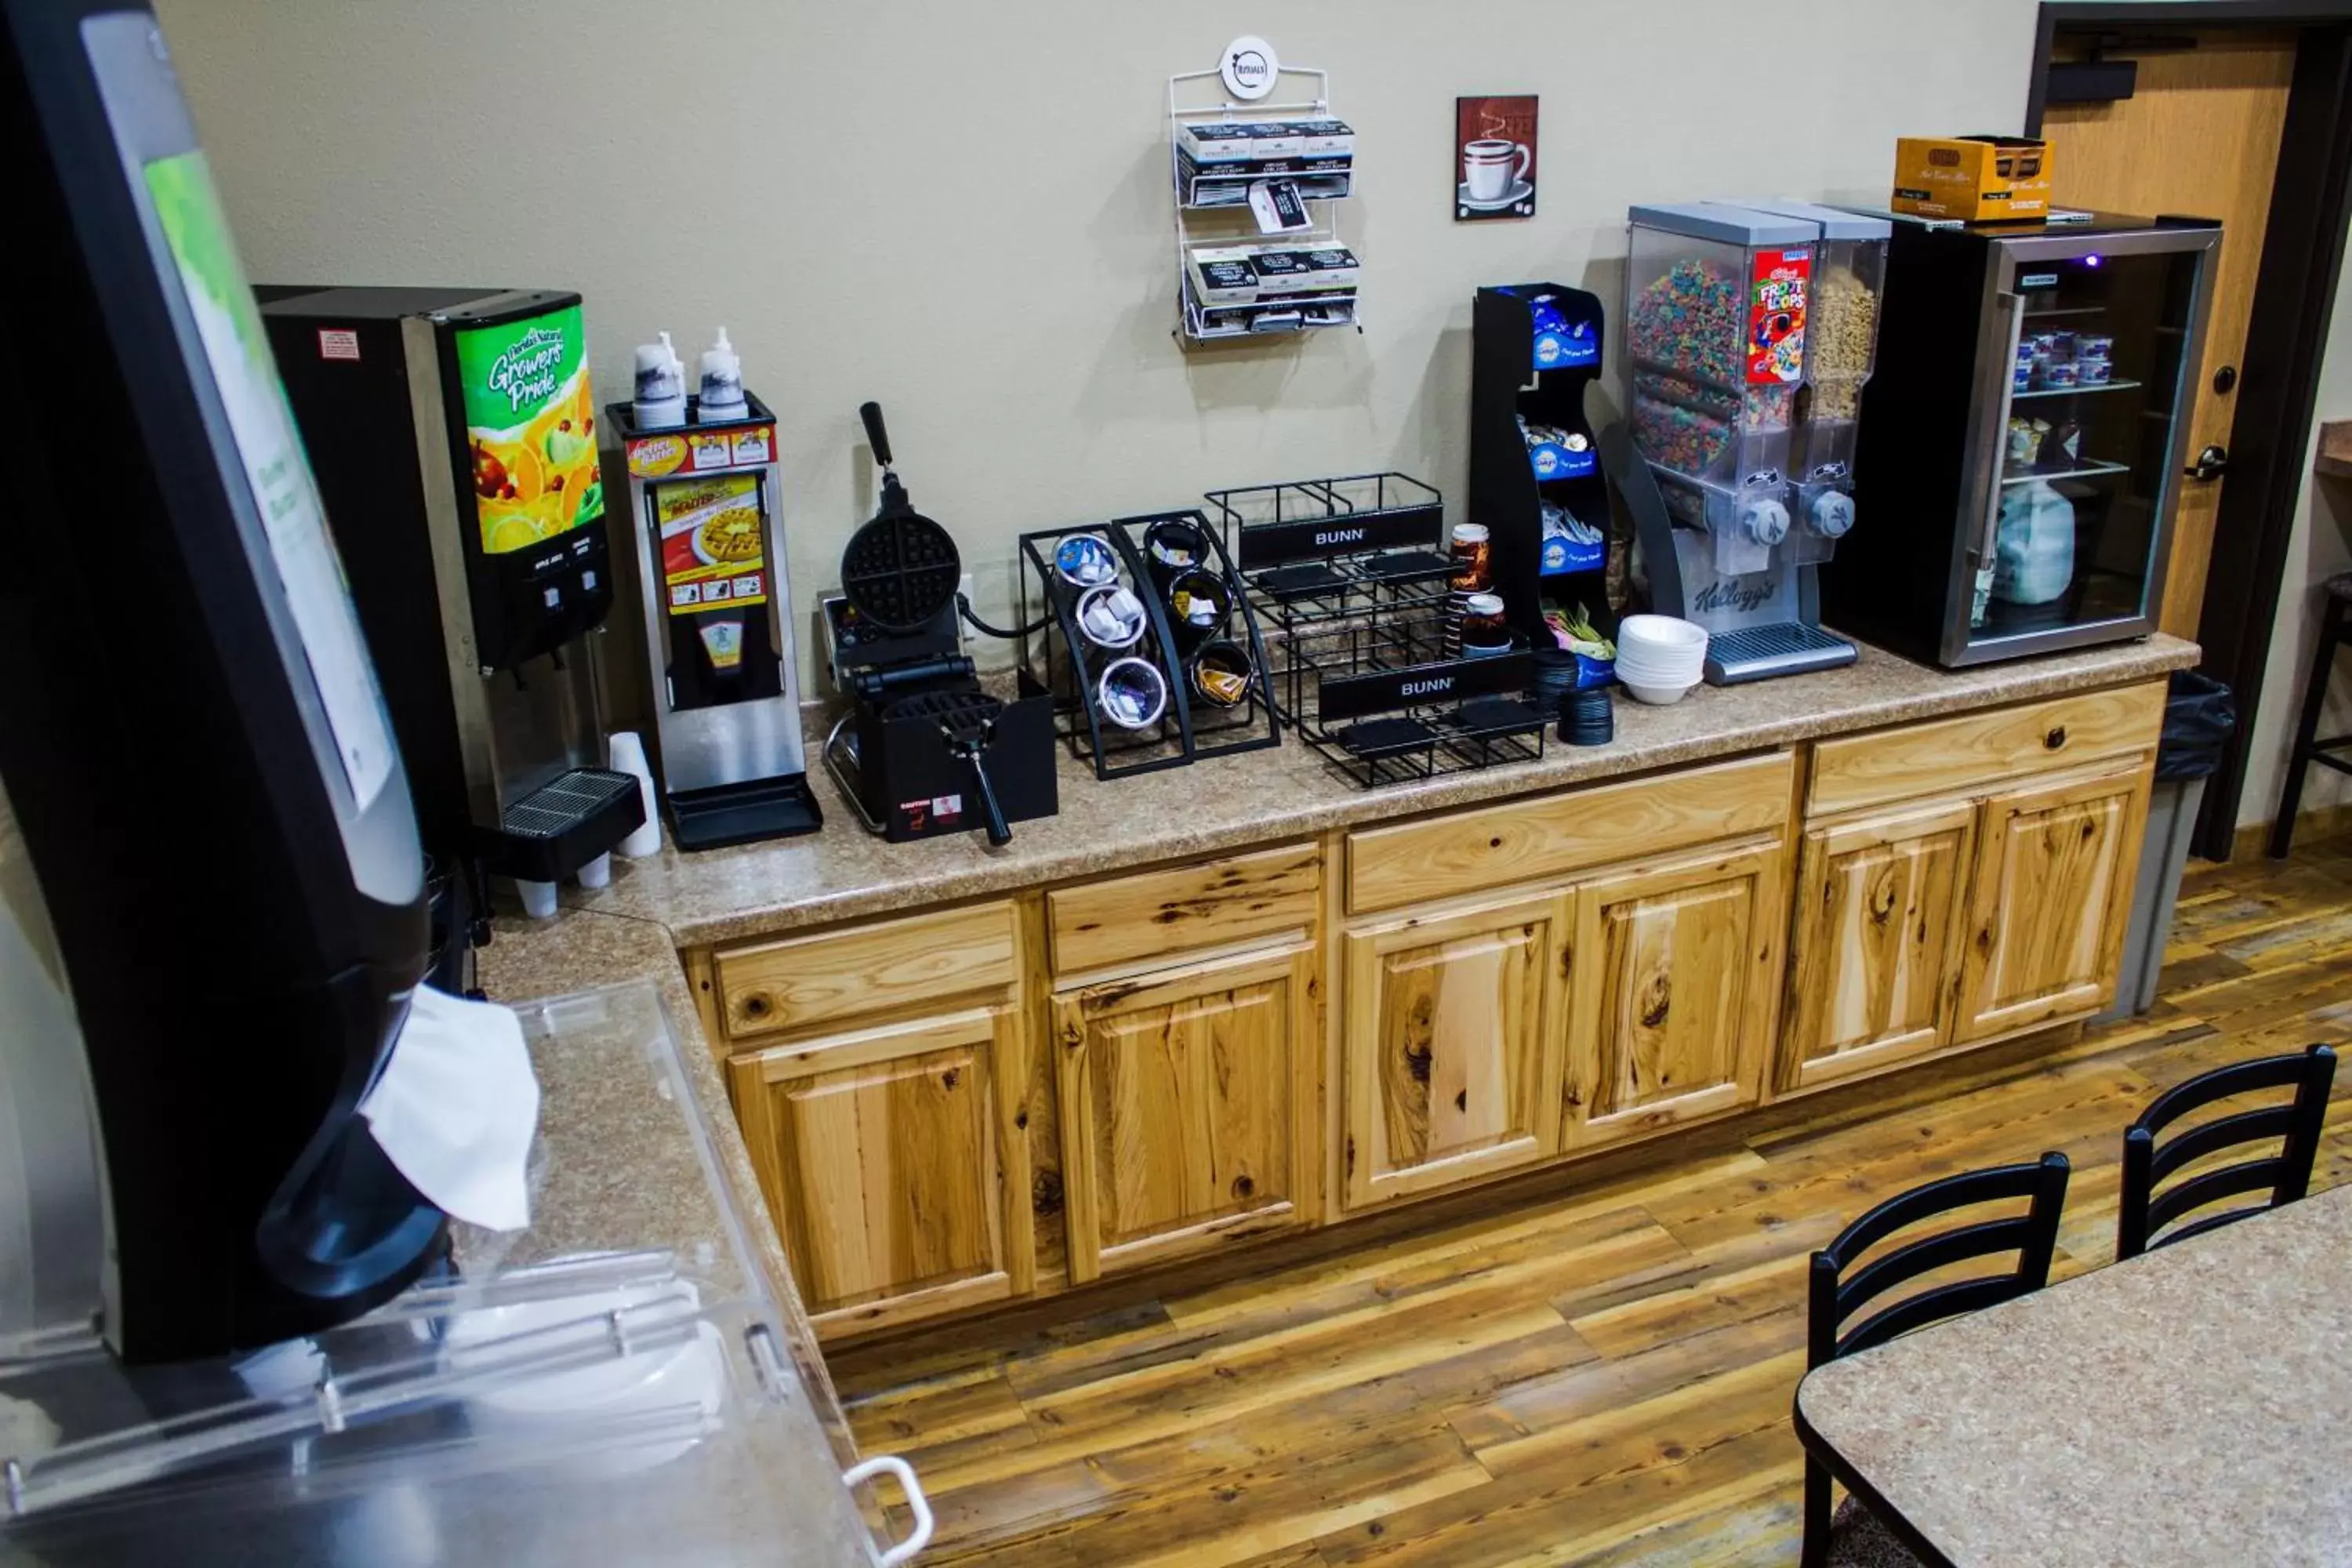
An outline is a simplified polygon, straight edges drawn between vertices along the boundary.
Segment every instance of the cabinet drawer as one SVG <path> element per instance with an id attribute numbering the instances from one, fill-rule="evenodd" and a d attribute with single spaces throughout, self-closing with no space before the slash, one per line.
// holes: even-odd
<path id="1" fill-rule="evenodd" d="M 953 994 L 1013 984 L 1018 975 L 1013 909 L 1010 902 L 996 902 L 719 952 L 713 960 L 719 1010 L 730 1038 L 737 1040 L 918 1005 L 929 1005 Z"/>
<path id="2" fill-rule="evenodd" d="M 1985 782 L 2063 766 L 2153 746 L 2160 728 L 2167 685 L 2158 680 L 2132 687 L 2079 694 L 1820 743 L 1815 748 L 1808 814 L 1825 815 L 1890 801 L 1970 788 Z"/>
<path id="3" fill-rule="evenodd" d="M 1694 845 L 1778 829 L 1788 821 L 1793 787 L 1793 758 L 1781 753 L 1465 811 L 1418 823 L 1352 833 L 1348 840 L 1349 910 L 1357 914 L 1530 881 Z"/>
<path id="4" fill-rule="evenodd" d="M 1056 973 L 1077 973 L 1189 949 L 1225 945 L 1313 924 L 1320 879 L 1320 848 L 1309 843 L 1211 860 L 1049 892 L 1046 898 L 1053 967 Z"/>

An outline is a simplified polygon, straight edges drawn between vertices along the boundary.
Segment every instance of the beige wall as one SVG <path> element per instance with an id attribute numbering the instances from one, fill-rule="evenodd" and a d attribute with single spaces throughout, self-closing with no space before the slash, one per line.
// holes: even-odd
<path id="1" fill-rule="evenodd" d="M 2294 522 L 2273 638 L 2250 747 L 2247 779 L 2237 818 L 2241 826 L 2273 821 L 2282 788 L 2286 753 L 2299 716 L 2324 597 L 2320 585 L 2330 575 L 2352 569 L 2352 481 L 2312 476 L 2309 452 L 2304 461 L 2305 481 Z M 2352 289 L 2339 288 L 2326 346 L 2314 420 L 2313 452 L 2317 443 L 2317 425 L 2352 418 Z M 2352 801 L 2352 779 L 2324 769 L 2312 769 L 2301 806 L 2305 812 Z M 2343 678 L 2340 660 L 2321 733 L 2352 732 L 2352 679 Z"/>
<path id="2" fill-rule="evenodd" d="M 836 578 L 840 544 L 871 508 L 871 472 L 856 430 L 859 401 L 882 401 L 916 502 L 951 527 L 979 573 L 982 611 L 1006 612 L 1017 531 L 1187 502 L 1212 487 L 1395 466 L 1463 497 L 1470 293 L 1480 284 L 1543 278 L 1596 287 L 1614 308 L 1627 204 L 1737 193 L 1881 198 L 1898 132 L 2016 128 L 2021 121 L 2036 6 L 2027 0 L 1810 0 L 1762 14 L 1743 0 L 1491 0 L 1476 7 L 1379 0 L 1150 5 L 1044 0 L 992 5 L 503 0 L 161 0 L 160 7 L 256 279 L 569 286 L 585 293 L 599 384 L 623 389 L 630 346 L 667 326 L 690 357 L 722 321 L 744 356 L 749 384 L 782 414 L 793 575 L 801 605 Z M 1176 297 L 1162 108 L 1168 74 L 1213 65 L 1224 41 L 1261 31 L 1289 58 L 1331 69 L 1334 109 L 1360 132 L 1361 189 L 1340 220 L 1366 262 L 1365 331 L 1185 355 L 1170 339 Z M 1452 103 L 1457 93 L 1542 94 L 1540 216 L 1527 224 L 1454 225 L 1448 205 Z"/>

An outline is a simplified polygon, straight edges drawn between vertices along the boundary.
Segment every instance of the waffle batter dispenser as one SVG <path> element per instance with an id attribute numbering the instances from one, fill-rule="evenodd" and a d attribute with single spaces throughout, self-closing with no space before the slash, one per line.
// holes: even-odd
<path id="1" fill-rule="evenodd" d="M 1819 222 L 1711 203 L 1633 207 L 1623 338 L 1629 360 L 1631 450 L 1605 454 L 1641 463 L 1653 483 L 1626 487 L 1656 503 L 1634 508 L 1655 605 L 1705 626 L 1711 634 L 1706 679 L 1720 685 L 1851 663 L 1855 647 L 1818 627 L 1812 569 L 1819 543 L 1835 536 L 1797 527 L 1800 511 L 1819 494 L 1791 480 L 1805 458 L 1800 417 L 1809 320 L 1821 236 Z M 1851 519 L 1831 500 L 1821 512 L 1833 529 Z"/>
<path id="2" fill-rule="evenodd" d="M 805 833 L 822 826 L 822 814 L 806 778 L 786 564 L 776 520 L 782 487 L 773 415 L 747 392 L 743 416 L 704 423 L 691 396 L 686 424 L 671 430 L 641 429 L 631 403 L 608 404 L 605 420 L 622 437 L 636 535 L 649 668 L 653 670 L 662 779 L 678 847 L 690 851 Z"/>

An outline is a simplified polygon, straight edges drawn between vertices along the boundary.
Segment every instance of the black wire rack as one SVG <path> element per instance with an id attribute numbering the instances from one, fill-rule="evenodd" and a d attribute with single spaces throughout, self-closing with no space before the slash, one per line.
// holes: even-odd
<path id="1" fill-rule="evenodd" d="M 1506 654 L 1465 654 L 1451 594 L 1455 563 L 1446 550 L 1442 495 L 1423 481 L 1391 472 L 1222 490 L 1207 496 L 1252 606 L 1264 625 L 1270 687 L 1279 715 L 1340 773 L 1365 788 L 1541 757 L 1548 718 L 1522 695 L 1532 681 L 1533 659 L 1524 637 L 1515 634 Z"/>
<path id="2" fill-rule="evenodd" d="M 1182 765 L 1205 757 L 1276 746 L 1281 727 L 1272 698 L 1267 651 L 1255 612 L 1218 531 L 1198 510 L 1141 515 L 1024 534 L 1019 541 L 1022 637 L 1020 657 L 1024 689 L 1049 691 L 1055 700 L 1056 735 L 1105 780 Z M 1124 648 L 1106 648 L 1086 634 L 1078 618 L 1083 593 L 1057 572 L 1054 556 L 1064 540 L 1091 534 L 1108 544 L 1118 566 L 1118 581 L 1143 603 L 1147 623 L 1138 641 Z M 1168 696 L 1158 719 L 1140 728 L 1126 728 L 1108 712 L 1100 689 L 1104 675 L 1113 663 L 1139 658 L 1157 671 Z M 1174 578 L 1192 569 L 1209 573 L 1223 584 L 1228 599 L 1227 612 L 1213 626 L 1196 626 L 1175 616 L 1170 595 Z M 1228 706 L 1213 700 L 1196 679 L 1196 663 L 1213 643 L 1247 662 L 1246 684 L 1241 699 Z M 1189 566 L 1168 566 L 1148 552 L 1147 538 L 1159 524 L 1191 525 L 1201 540 L 1201 557 Z"/>

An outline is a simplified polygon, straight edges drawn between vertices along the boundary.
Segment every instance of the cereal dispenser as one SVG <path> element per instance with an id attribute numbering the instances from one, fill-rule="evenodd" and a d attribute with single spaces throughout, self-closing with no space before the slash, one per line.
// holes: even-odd
<path id="1" fill-rule="evenodd" d="M 1792 476 L 1797 495 L 1790 546 L 1800 562 L 1825 561 L 1856 520 L 1852 492 L 1862 393 L 1873 372 L 1886 253 L 1893 227 L 1887 220 L 1811 204 L 1776 199 L 1738 205 L 1814 225 L 1818 233 L 1805 330 L 1804 382 L 1798 404 Z"/>
<path id="2" fill-rule="evenodd" d="M 1763 571 L 1790 532 L 1796 403 L 1803 370 L 1806 317 L 1817 225 L 1713 203 L 1633 207 L 1624 332 L 1630 361 L 1632 428 L 1637 447 L 1654 472 L 1668 510 L 1679 522 L 1712 535 L 1715 570 L 1727 577 Z"/>

